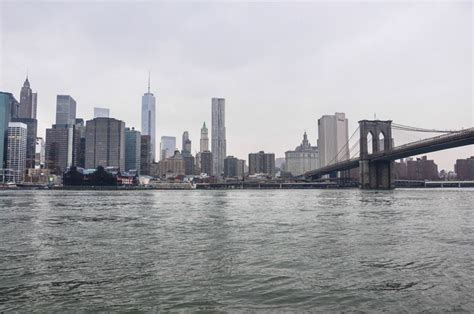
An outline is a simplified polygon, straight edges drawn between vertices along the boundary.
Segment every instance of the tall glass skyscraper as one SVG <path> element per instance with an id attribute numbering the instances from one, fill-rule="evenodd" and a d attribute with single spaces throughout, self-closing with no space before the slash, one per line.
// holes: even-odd
<path id="1" fill-rule="evenodd" d="M 177 149 L 176 144 L 176 137 L 168 136 L 162 136 L 161 138 L 160 153 L 160 160 L 164 160 L 173 156 L 176 149 Z"/>
<path id="2" fill-rule="evenodd" d="M 156 160 L 155 155 L 156 157 L 156 131 L 155 127 L 156 121 L 156 117 L 155 115 L 156 111 L 155 104 L 156 100 L 154 95 L 150 91 L 150 76 L 148 82 L 148 92 L 142 96 L 142 104 L 141 127 L 141 131 L 142 135 L 149 135 L 151 138 L 152 162 Z"/>
<path id="3" fill-rule="evenodd" d="M 220 177 L 223 173 L 224 169 L 224 160 L 226 156 L 226 140 L 225 117 L 225 99 L 221 98 L 212 98 L 212 114 L 211 143 L 211 149 L 213 157 L 213 175 Z"/>
<path id="4" fill-rule="evenodd" d="M 57 95 L 56 118 L 56 124 L 61 125 L 74 125 L 76 117 L 76 102 L 71 96 L 67 95 Z"/>

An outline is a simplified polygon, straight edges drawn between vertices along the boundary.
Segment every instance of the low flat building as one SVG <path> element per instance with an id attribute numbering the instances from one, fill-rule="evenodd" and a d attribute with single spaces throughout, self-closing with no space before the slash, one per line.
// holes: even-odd
<path id="1" fill-rule="evenodd" d="M 181 175 L 185 175 L 186 169 L 186 164 L 184 159 L 180 152 L 176 150 L 173 156 L 159 162 L 158 163 L 158 171 L 157 176 L 162 177 L 175 177 Z"/>

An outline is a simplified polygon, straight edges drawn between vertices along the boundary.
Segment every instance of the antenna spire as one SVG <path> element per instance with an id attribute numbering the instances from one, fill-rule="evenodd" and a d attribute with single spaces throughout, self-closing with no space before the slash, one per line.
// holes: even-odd
<path id="1" fill-rule="evenodd" d="M 149 73 L 148 78 L 148 93 L 150 93 L 150 74 L 151 76 L 150 71 L 147 72 L 149 72 L 148 75 Z"/>

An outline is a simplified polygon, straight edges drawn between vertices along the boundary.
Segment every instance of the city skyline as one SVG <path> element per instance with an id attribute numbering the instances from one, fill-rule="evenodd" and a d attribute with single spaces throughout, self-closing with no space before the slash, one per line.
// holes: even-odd
<path id="1" fill-rule="evenodd" d="M 152 91 L 157 97 L 157 139 L 166 134 L 180 136 L 182 130 L 188 130 L 196 144 L 202 121 L 211 121 L 210 98 L 220 95 L 226 99 L 227 153 L 244 159 L 248 152 L 263 150 L 274 153 L 278 158 L 299 143 L 302 131 L 306 129 L 310 142 L 317 143 L 317 119 L 323 115 L 344 112 L 349 120 L 349 133 L 356 129 L 358 120 L 371 118 L 392 119 L 398 123 L 429 128 L 459 129 L 472 126 L 472 62 L 470 58 L 472 35 L 469 22 L 472 17 L 472 5 L 464 3 L 450 4 L 364 5 L 348 13 L 349 4 L 330 5 L 326 4 L 283 4 L 266 6 L 272 15 L 265 18 L 275 30 L 268 29 L 258 24 L 257 33 L 269 36 L 268 44 L 259 44 L 254 49 L 247 46 L 225 58 L 225 50 L 220 49 L 210 54 L 214 59 L 203 58 L 203 50 L 198 48 L 199 58 L 195 67 L 189 64 L 191 56 L 165 53 L 165 57 L 151 58 L 154 50 L 168 52 L 172 45 L 156 46 L 156 41 L 177 31 L 183 46 L 196 46 L 187 32 L 194 34 L 186 25 L 173 29 L 168 18 L 159 22 L 170 34 L 144 32 L 154 39 L 142 46 L 147 51 L 142 59 L 119 52 L 103 65 L 89 62 L 89 50 L 76 58 L 94 73 L 87 83 L 84 79 L 84 69 L 80 69 L 63 55 L 61 61 L 68 71 L 44 59 L 49 45 L 36 52 L 18 52 L 23 44 L 15 40 L 24 31 L 35 46 L 46 39 L 45 35 L 63 19 L 58 13 L 71 13 L 71 7 L 41 3 L 31 5 L 23 14 L 34 19 L 42 19 L 41 12 L 51 19 L 33 33 L 29 25 L 13 25 L 13 18 L 25 5 L 2 4 L 2 36 L 4 40 L 1 62 L 0 90 L 13 92 L 17 99 L 26 74 L 22 69 L 28 68 L 29 80 L 38 94 L 38 136 L 44 137 L 44 131 L 54 123 L 54 101 L 57 94 L 71 95 L 77 102 L 77 118 L 91 119 L 93 105 L 99 103 L 112 109 L 112 117 L 125 121 L 127 126 L 140 128 L 139 107 L 149 68 L 155 77 Z M 315 7 L 323 12 L 352 18 L 340 24 L 332 43 L 315 26 L 335 26 L 325 18 L 316 25 L 308 18 L 321 13 L 302 14 L 302 25 L 311 26 L 308 34 L 322 40 L 320 47 L 306 36 L 296 41 L 288 38 L 302 27 L 283 29 L 282 40 L 273 35 L 284 26 L 289 27 L 292 20 L 283 14 L 286 9 L 299 13 Z M 67 40 L 66 36 L 82 35 L 86 46 L 96 43 L 97 58 L 102 61 L 109 52 L 99 41 L 106 35 L 100 30 L 96 37 L 81 21 L 75 21 L 70 29 L 56 31 L 56 37 Z M 202 20 L 220 4 L 201 5 L 197 12 L 192 12 L 193 4 L 176 6 L 142 4 L 130 7 L 132 20 L 137 18 L 138 10 L 149 8 L 153 13 L 160 8 L 171 14 L 182 8 L 187 16 Z M 466 158 L 473 154 L 471 146 L 429 154 L 443 169 L 452 169 L 456 158 Z M 211 32 L 210 39 L 219 38 L 229 43 L 237 25 L 253 40 L 248 27 L 243 27 L 240 21 L 228 22 L 219 19 L 228 36 L 216 30 Z M 90 9 L 92 22 L 96 23 L 105 6 L 98 4 L 77 4 L 72 7 L 80 16 Z M 233 14 L 260 17 L 263 13 L 259 4 L 245 5 L 233 4 Z M 276 54 L 267 48 L 278 47 L 288 40 L 303 50 L 307 69 L 296 59 L 300 52 L 289 49 Z M 120 13 L 129 8 L 126 4 L 113 4 L 107 18 L 115 26 L 119 20 L 109 15 Z M 188 68 L 178 76 L 169 70 L 180 61 Z M 145 29 L 149 22 L 135 20 L 134 31 Z M 258 82 L 267 77 L 273 84 L 262 85 Z M 381 25 L 377 33 L 364 27 Z M 282 17 L 283 26 L 276 25 L 274 19 Z M 415 18 L 421 11 L 425 17 L 422 21 Z M 247 64 L 243 61 L 250 55 L 256 55 Z M 253 77 L 246 83 L 241 74 Z M 442 45 L 447 39 L 450 44 L 449 50 Z M 357 41 L 347 39 L 348 34 L 354 35 Z M 388 18 L 386 23 L 382 21 L 378 13 Z M 133 34 L 125 32 L 124 36 L 130 40 Z M 391 9 L 389 14 L 380 11 L 387 7 Z M 335 52 L 335 58 L 330 58 L 328 52 Z M 197 75 L 197 69 L 203 69 L 202 76 Z M 364 67 L 369 74 L 365 75 L 360 71 Z M 101 93 L 104 89 L 110 90 L 105 96 Z M 205 29 L 217 22 L 208 22 Z M 176 72 L 184 71 L 180 65 Z M 192 153 L 198 148 L 195 143 Z M 362 26 L 354 27 L 362 21 Z"/>

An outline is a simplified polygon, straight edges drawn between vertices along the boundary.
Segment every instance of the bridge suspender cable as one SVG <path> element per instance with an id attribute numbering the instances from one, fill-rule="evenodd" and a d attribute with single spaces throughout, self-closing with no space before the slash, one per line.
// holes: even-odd
<path id="1" fill-rule="evenodd" d="M 359 130 L 360 127 L 358 127 L 353 133 L 346 143 L 343 145 L 339 151 L 335 156 L 327 165 L 330 165 L 334 163 L 338 158 L 340 154 L 348 148 L 349 143 L 354 136 Z M 350 155 L 350 152 L 349 153 Z M 349 157 L 350 159 L 350 156 Z"/>

